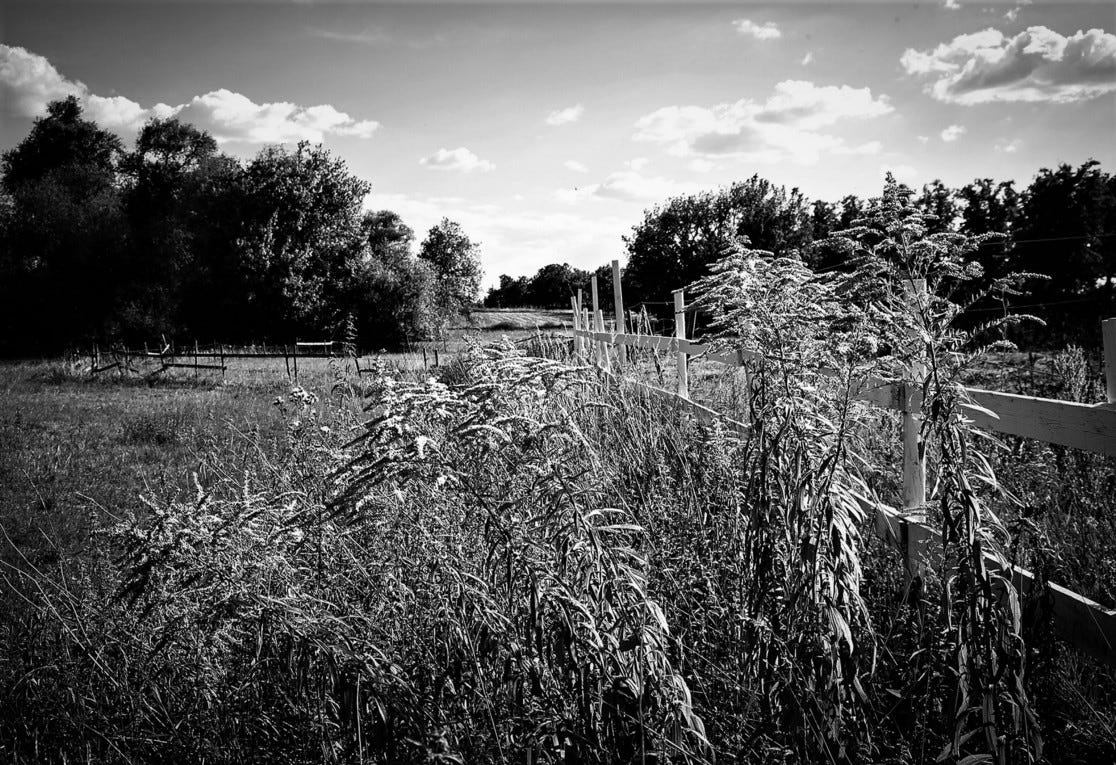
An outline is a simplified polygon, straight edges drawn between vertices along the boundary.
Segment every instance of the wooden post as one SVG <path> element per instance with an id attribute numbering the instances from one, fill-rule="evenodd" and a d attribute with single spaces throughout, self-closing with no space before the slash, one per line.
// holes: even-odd
<path id="1" fill-rule="evenodd" d="M 580 357 L 580 343 L 581 339 L 577 333 L 580 329 L 579 314 L 577 298 L 572 295 L 570 298 L 573 315 L 573 350 L 575 359 Z"/>
<path id="2" fill-rule="evenodd" d="M 925 363 L 916 359 L 909 368 L 909 379 L 904 387 L 903 418 L 902 428 L 903 444 L 903 509 L 909 512 L 916 510 L 925 504 L 925 450 L 920 437 L 922 416 L 920 411 L 915 411 L 911 405 L 912 395 L 920 388 L 926 373 Z M 926 281 L 921 279 L 915 279 L 912 286 L 914 310 L 922 311 L 926 304 Z"/>
<path id="3" fill-rule="evenodd" d="M 290 358 L 288 351 L 289 350 L 288 346 L 284 344 L 283 348 L 285 365 L 289 381 L 291 378 Z"/>
<path id="4" fill-rule="evenodd" d="M 1102 322 L 1103 347 L 1105 367 L 1107 402 L 1111 404 L 1116 403 L 1116 318 L 1110 318 Z"/>
<path id="5" fill-rule="evenodd" d="M 609 358 L 607 350 L 607 345 L 606 341 L 602 339 L 599 344 L 600 352 L 598 364 L 606 370 L 609 366 Z M 595 313 L 596 331 L 603 334 L 605 330 L 603 311 L 599 309 Z"/>
<path id="6" fill-rule="evenodd" d="M 435 346 L 433 350 L 434 350 L 435 362 L 435 367 L 439 367 L 440 365 L 439 354 L 437 347 Z"/>
<path id="7" fill-rule="evenodd" d="M 595 274 L 591 278 L 591 312 L 590 316 L 592 321 L 591 329 L 594 331 L 604 331 L 596 324 L 596 318 L 599 311 L 598 281 Z M 595 360 L 598 366 L 603 365 L 604 345 L 600 340 L 592 344 Z"/>
<path id="8" fill-rule="evenodd" d="M 297 383 L 298 377 L 298 367 L 297 363 L 298 353 L 298 339 L 296 336 L 292 352 L 293 378 L 295 383 Z"/>
<path id="9" fill-rule="evenodd" d="M 625 334 L 626 332 L 621 280 L 621 272 L 618 259 L 614 259 L 611 263 L 615 320 L 615 330 L 617 334 Z M 627 360 L 627 347 L 620 344 L 617 348 L 617 364 Z"/>
<path id="10" fill-rule="evenodd" d="M 429 368 L 427 350 L 423 345 L 422 350 L 424 362 L 424 370 Z"/>
<path id="11" fill-rule="evenodd" d="M 917 358 L 911 364 L 909 370 L 909 379 L 906 385 L 903 415 L 903 434 L 904 448 L 903 471 L 903 508 L 908 511 L 915 510 L 925 504 L 925 450 L 920 437 L 922 417 L 920 411 L 911 407 L 911 397 L 920 388 L 926 373 L 926 364 Z M 915 279 L 911 287 L 914 309 L 921 312 L 926 306 L 926 282 L 922 279 Z"/>
<path id="12" fill-rule="evenodd" d="M 902 427 L 903 453 L 902 467 L 903 477 L 903 511 L 906 519 L 917 524 L 925 521 L 926 517 L 922 510 L 926 500 L 925 447 L 921 437 L 921 406 L 916 410 L 912 405 L 912 398 L 921 388 L 926 372 L 926 365 L 921 359 L 925 349 L 919 348 L 915 359 L 911 362 L 908 372 L 908 379 L 901 388 L 903 394 Z M 923 572 L 922 552 L 919 548 L 920 543 L 925 542 L 920 535 L 910 533 L 913 527 L 904 524 L 903 549 L 905 562 L 909 577 L 921 576 Z M 921 313 L 926 307 L 926 282 L 922 279 L 915 279 L 911 286 L 913 310 Z"/>
<path id="13" fill-rule="evenodd" d="M 194 364 L 195 380 L 198 376 L 198 369 L 199 357 L 198 359 L 199 350 L 198 343 L 195 338 L 194 349 Z"/>
<path id="14" fill-rule="evenodd" d="M 684 300 L 684 290 L 680 289 L 673 292 L 675 317 L 675 336 L 677 340 L 682 341 L 686 339 L 685 307 Z M 687 352 L 681 347 L 682 343 L 680 341 L 677 356 L 677 392 L 682 398 L 689 399 L 687 362 L 688 358 Z"/>
<path id="15" fill-rule="evenodd" d="M 224 348 L 223 343 L 219 345 L 220 356 L 220 360 L 222 375 L 222 380 L 225 381 L 225 375 L 226 369 Z"/>

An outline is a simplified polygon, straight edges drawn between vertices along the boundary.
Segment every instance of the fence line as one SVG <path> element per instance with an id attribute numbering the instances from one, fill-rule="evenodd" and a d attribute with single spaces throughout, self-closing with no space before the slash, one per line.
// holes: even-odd
<path id="1" fill-rule="evenodd" d="M 610 377 L 686 410 L 702 423 L 720 422 L 735 430 L 746 433 L 750 427 L 689 399 L 688 362 L 693 356 L 731 367 L 743 367 L 750 363 L 776 363 L 786 361 L 743 349 L 719 351 L 686 338 L 684 291 L 674 291 L 675 337 L 624 333 L 622 298 L 614 261 L 613 282 L 617 321 L 614 332 L 605 331 L 603 317 L 597 306 L 596 279 L 592 279 L 593 329 L 580 294 L 570 302 L 574 310 L 573 346 L 578 357 L 590 359 Z M 969 400 L 960 404 L 962 411 L 978 428 L 1090 451 L 1111 457 L 1116 456 L 1116 317 L 1102 323 L 1107 395 L 1107 401 L 1094 405 L 972 388 L 963 389 Z M 856 498 L 864 510 L 873 514 L 876 534 L 902 553 L 910 572 L 930 564 L 932 548 L 941 547 L 940 533 L 926 524 L 918 509 L 925 503 L 925 448 L 920 442 L 923 369 L 916 365 L 910 370 L 912 379 L 894 384 L 871 376 L 855 381 L 854 398 L 903 415 L 903 511 L 861 495 Z M 1052 582 L 1045 583 L 1055 632 L 1069 644 L 1107 664 L 1116 666 L 1116 610 Z M 677 390 L 673 392 L 621 377 L 608 370 L 608 347 L 615 347 L 618 366 L 626 348 L 644 348 L 676 354 Z M 1034 574 L 986 551 L 985 560 L 991 568 L 1008 573 L 1020 594 L 1027 595 L 1038 585 Z M 925 283 L 915 285 L 915 299 L 921 301 Z M 821 370 L 835 376 L 837 370 Z"/>

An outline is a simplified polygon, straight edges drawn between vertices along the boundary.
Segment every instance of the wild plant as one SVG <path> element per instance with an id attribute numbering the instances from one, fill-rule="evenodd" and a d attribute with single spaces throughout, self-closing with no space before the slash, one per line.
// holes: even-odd
<path id="1" fill-rule="evenodd" d="M 952 697 L 947 717 L 955 731 L 945 740 L 942 755 L 962 761 L 1026 762 L 1039 755 L 1041 745 L 1024 685 L 1026 647 L 1022 639 L 1019 598 L 1007 574 L 1009 534 L 989 508 L 991 498 L 1013 500 L 996 481 L 978 434 L 960 412 L 965 398 L 959 374 L 984 349 L 978 342 L 998 323 L 963 332 L 956 322 L 967 304 L 959 296 L 981 273 L 967 258 L 983 240 L 954 234 L 928 234 L 924 217 L 909 204 L 909 191 L 889 178 L 883 193 L 855 228 L 834 238 L 856 266 L 850 273 L 815 275 L 801 262 L 742 247 L 733 248 L 698 286 L 720 341 L 760 352 L 767 358 L 752 374 L 753 440 L 762 446 L 771 433 L 781 440 L 759 448 L 765 459 L 751 471 L 774 482 L 757 493 L 755 507 L 780 511 L 778 530 L 786 534 L 787 587 L 766 589 L 762 607 L 784 614 L 797 611 L 812 628 L 797 627 L 795 650 L 772 650 L 764 668 L 781 687 L 811 686 L 808 705 L 790 697 L 784 706 L 815 717 L 813 745 L 836 761 L 866 737 L 856 728 L 871 704 L 861 682 L 873 635 L 860 594 L 862 546 L 857 528 L 864 519 L 855 500 L 865 488 L 865 466 L 872 460 L 859 441 L 857 423 L 870 419 L 853 395 L 872 379 L 921 395 L 922 440 L 933 456 L 934 484 L 926 508 L 941 527 L 943 546 L 932 567 L 941 583 L 942 644 L 935 649 L 952 663 Z M 986 286 L 985 290 L 1011 291 L 1017 281 L 1008 277 Z M 760 537 L 761 549 L 775 551 L 778 536 Z M 917 671 L 938 671 L 925 651 Z M 792 603 L 778 602 L 783 591 L 798 596 Z M 792 457 L 784 463 L 768 457 L 786 453 Z M 929 289 L 925 297 L 915 292 L 924 282 Z"/>

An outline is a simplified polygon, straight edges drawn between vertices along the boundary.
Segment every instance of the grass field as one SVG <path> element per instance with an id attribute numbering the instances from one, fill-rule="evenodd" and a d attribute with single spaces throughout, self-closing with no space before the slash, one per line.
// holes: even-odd
<path id="1" fill-rule="evenodd" d="M 206 484 L 213 454 L 230 455 L 242 462 L 254 457 L 281 458 L 287 446 L 286 419 L 276 401 L 296 384 L 324 399 L 336 398 L 335 385 L 360 386 L 352 359 L 300 358 L 297 381 L 289 379 L 283 358 L 271 359 L 229 359 L 227 373 L 211 370 L 172 369 L 149 381 L 141 373 L 157 368 L 153 363 L 140 368 L 141 375 L 124 376 L 113 370 L 90 379 L 87 359 L 0 362 L 0 523 L 14 544 L 37 560 L 54 560 L 59 550 L 81 540 L 92 516 L 121 516 L 144 509 L 141 497 L 165 501 L 193 495 L 195 475 Z M 561 327 L 564 314 L 556 311 L 479 311 L 451 331 L 445 342 L 424 343 L 428 351 L 367 355 L 357 360 L 362 369 L 417 376 L 433 371 L 436 359 L 446 365 L 471 337 L 484 343 L 506 337 L 515 342 L 534 336 L 536 328 Z"/>
<path id="2" fill-rule="evenodd" d="M 559 736 L 599 737 L 582 752 L 632 753 L 645 734 L 667 731 L 705 763 L 697 713 L 720 761 L 793 762 L 771 704 L 791 715 L 814 709 L 787 694 L 773 700 L 769 687 L 797 690 L 804 682 L 829 682 L 825 662 L 797 660 L 816 643 L 787 644 L 774 623 L 823 624 L 830 605 L 789 598 L 787 562 L 810 552 L 753 513 L 801 486 L 790 461 L 772 466 L 775 494 L 750 481 L 758 456 L 747 443 L 693 425 L 671 408 L 594 383 L 564 391 L 547 364 L 576 381 L 585 373 L 554 362 L 493 356 L 464 370 L 455 359 L 471 338 L 523 344 L 562 313 L 482 312 L 435 350 L 361 357 L 362 378 L 351 359 L 301 359 L 296 387 L 281 358 L 232 360 L 226 373 L 178 369 L 152 380 L 110 372 L 92 380 L 78 360 L 0 363 L 0 523 L 4 528 L 0 632 L 8 663 L 1 663 L 0 758 L 15 762 L 62 761 L 86 750 L 96 762 L 157 761 L 439 762 L 496 761 L 495 751 L 560 763 Z M 879 655 L 863 711 L 880 762 L 928 762 L 917 751 L 940 750 L 949 738 L 950 654 L 932 580 L 922 601 L 912 602 L 896 554 L 868 535 L 861 550 L 864 596 L 876 631 L 850 626 Z M 1050 575 L 1108 602 L 1115 594 L 1105 462 L 1035 445 L 1017 445 L 997 468 L 1039 513 L 1025 520 L 1046 528 Z M 1041 657 L 1037 708 L 1054 747 L 1083 762 L 1111 762 L 1116 684 L 1112 672 L 1068 651 Z M 1076 359 L 993 358 L 971 382 L 1070 397 L 1095 395 L 1095 372 Z M 694 396 L 729 411 L 742 380 L 699 360 L 690 374 Z M 626 372 L 667 388 L 673 387 L 673 355 L 647 352 Z M 894 423 L 884 417 L 875 425 L 879 473 L 895 473 Z M 324 497 L 339 475 L 365 496 L 337 520 Z M 401 416 L 365 427 L 361 392 Z M 365 433 L 355 452 L 370 471 L 354 470 L 343 444 Z M 449 742 L 475 759 L 440 758 Z M 115 525 L 110 546 L 88 532 Z"/>

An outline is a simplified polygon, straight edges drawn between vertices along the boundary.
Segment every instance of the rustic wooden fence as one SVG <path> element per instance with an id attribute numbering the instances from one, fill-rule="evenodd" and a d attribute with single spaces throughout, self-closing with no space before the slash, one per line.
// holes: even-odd
<path id="1" fill-rule="evenodd" d="M 684 290 L 674 290 L 675 336 L 629 334 L 623 304 L 619 262 L 612 263 L 615 320 L 607 330 L 594 276 L 591 283 L 591 307 L 584 305 L 582 292 L 570 300 L 574 315 L 573 343 L 575 354 L 650 395 L 668 400 L 707 424 L 717 420 L 730 429 L 746 431 L 748 426 L 690 399 L 688 365 L 693 356 L 731 368 L 768 360 L 763 355 L 746 350 L 718 351 L 687 338 Z M 961 405 L 965 415 L 979 427 L 1000 434 L 1019 436 L 1116 458 L 1116 317 L 1102 322 L 1107 401 L 1096 404 L 1085 404 L 967 387 L 969 402 Z M 902 508 L 896 508 L 867 497 L 857 497 L 863 508 L 872 515 L 876 533 L 903 554 L 909 571 L 916 572 L 931 564 L 931 551 L 942 544 L 939 532 L 927 525 L 921 511 L 926 499 L 925 451 L 920 441 L 922 398 L 920 380 L 923 370 L 914 367 L 909 381 L 894 384 L 871 378 L 863 380 L 854 397 L 878 407 L 902 413 L 903 469 Z M 1116 666 L 1116 611 L 1059 585 L 1048 582 L 1047 591 L 1053 626 L 1063 640 L 1105 663 Z M 675 354 L 676 389 L 672 391 L 621 377 L 629 348 L 642 348 Z M 986 553 L 988 566 L 1008 573 L 1022 596 L 1036 587 L 1036 576 L 1000 557 Z M 925 290 L 925 285 L 916 285 L 916 292 Z"/>
<path id="2" fill-rule="evenodd" d="M 112 346 L 103 350 L 94 344 L 90 352 L 90 375 L 94 376 L 113 370 L 123 373 L 143 374 L 149 377 L 154 377 L 172 369 L 192 369 L 197 377 L 201 371 L 220 371 L 223 377 L 227 369 L 227 361 L 235 359 L 284 359 L 287 376 L 297 382 L 299 358 L 329 358 L 346 356 L 348 352 L 343 341 L 300 341 L 296 339 L 292 344 L 252 346 L 250 350 L 218 344 L 203 347 L 196 341 L 190 346 L 178 346 L 165 342 L 154 350 L 145 345 L 143 349 Z M 156 363 L 155 369 L 139 369 L 137 363 Z M 358 358 L 357 369 L 361 375 L 368 370 L 360 370 Z"/>

